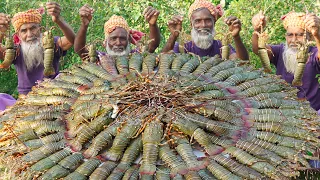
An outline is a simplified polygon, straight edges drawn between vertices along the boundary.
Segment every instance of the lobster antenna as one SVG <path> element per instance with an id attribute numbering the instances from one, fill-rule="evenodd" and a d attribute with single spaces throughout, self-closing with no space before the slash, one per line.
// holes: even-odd
<path id="1" fill-rule="evenodd" d="M 269 8 L 271 8 L 272 5 L 279 2 L 281 0 L 276 0 L 278 1 L 271 1 L 270 5 L 269 5 L 267 8 L 265 3 L 265 6 L 263 14 L 265 14 Z"/>
<path id="2" fill-rule="evenodd" d="M 49 28 L 49 19 L 50 21 L 48 13 L 46 11 L 46 30 L 50 29 Z M 50 0 L 47 0 L 47 4 L 49 1 Z"/>
<path id="3" fill-rule="evenodd" d="M 308 39 L 307 41 L 307 30 L 305 25 L 304 30 L 304 39 L 303 37 L 304 43 L 307 43 Z M 306 3 L 305 5 L 304 0 L 303 2 L 304 4 L 306 13 L 305 18 L 306 20 L 308 13 L 309 15 L 308 8 L 306 7 Z"/>
<path id="4" fill-rule="evenodd" d="M 9 0 L 6 0 L 5 13 L 8 14 L 9 14 L 9 2 L 10 4 Z M 11 24 L 9 21 L 9 26 L 7 31 L 9 31 L 7 33 L 9 34 L 7 34 L 9 38 L 11 34 L 11 32 L 10 34 L 11 30 L 10 28 L 11 28 L 10 24 Z M 4 34 L 6 34 L 5 31 Z"/>
<path id="5" fill-rule="evenodd" d="M 93 28 L 90 28 L 90 34 L 92 34 L 95 21 L 94 22 L 94 18 L 92 15 L 92 26 L 91 27 Z M 93 5 L 92 3 L 93 9 L 96 3 L 96 0 L 93 0 Z"/>

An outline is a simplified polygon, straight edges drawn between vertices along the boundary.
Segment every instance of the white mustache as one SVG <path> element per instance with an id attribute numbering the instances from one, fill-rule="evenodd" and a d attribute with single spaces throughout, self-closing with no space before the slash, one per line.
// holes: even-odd
<path id="1" fill-rule="evenodd" d="M 113 46 L 112 50 L 114 51 L 118 51 L 118 50 L 122 51 L 126 48 L 123 46 Z"/>
<path id="2" fill-rule="evenodd" d="M 28 38 L 27 37 L 26 42 L 33 42 L 38 41 L 39 38 L 37 37 L 30 37 L 32 38 Z"/>
<path id="3" fill-rule="evenodd" d="M 207 33 L 207 34 L 211 34 L 211 30 L 208 28 L 200 28 L 196 29 L 198 32 Z"/>

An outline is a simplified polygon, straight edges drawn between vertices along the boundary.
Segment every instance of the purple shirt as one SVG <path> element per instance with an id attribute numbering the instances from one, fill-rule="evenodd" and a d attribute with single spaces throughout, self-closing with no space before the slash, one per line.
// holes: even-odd
<path id="1" fill-rule="evenodd" d="M 315 109 L 315 110 L 319 110 L 320 108 L 320 92 L 318 79 L 316 77 L 317 74 L 320 74 L 320 62 L 317 56 L 318 50 L 316 47 L 310 47 L 309 49 L 309 53 L 311 53 L 308 60 L 306 64 L 305 70 L 302 79 L 303 85 L 298 87 L 299 91 L 297 95 L 300 98 L 306 98 L 310 103 L 311 107 Z M 281 45 L 273 45 L 271 46 L 273 55 L 275 56 L 271 59 L 271 63 L 273 63 L 276 67 L 276 73 L 277 75 L 281 75 L 283 79 L 287 82 L 291 84 L 294 78 L 294 74 L 287 72 L 287 71 L 284 65 L 283 58 L 283 54 L 285 45 L 283 44 L 279 44 Z"/>
<path id="2" fill-rule="evenodd" d="M 15 104 L 16 100 L 17 99 L 15 99 L 11 96 L 7 94 L 1 93 L 0 94 L 0 111 L 1 111 L 5 110 L 7 106 L 11 106 Z"/>
<path id="3" fill-rule="evenodd" d="M 14 63 L 17 72 L 18 78 L 18 90 L 19 94 L 29 94 L 27 93 L 31 91 L 31 88 L 35 85 L 37 81 L 42 80 L 43 80 L 44 76 L 43 73 L 44 69 L 44 65 L 40 65 L 32 70 L 31 72 L 28 72 L 23 58 L 23 54 L 21 51 L 20 53 L 15 59 L 13 63 Z M 53 65 L 56 74 L 52 76 L 46 77 L 47 78 L 54 78 L 59 72 L 59 63 L 60 57 L 65 55 L 67 51 L 63 51 L 60 47 L 56 45 L 57 40 L 58 41 L 59 37 L 54 37 L 55 46 L 54 53 Z"/>
<path id="4" fill-rule="evenodd" d="M 184 44 L 185 50 L 186 53 L 190 52 L 200 56 L 202 57 L 204 56 L 208 56 L 212 57 L 216 55 L 217 54 L 219 54 L 221 58 L 221 51 L 222 43 L 218 40 L 213 40 L 213 42 L 211 46 L 207 49 L 202 49 L 198 47 L 191 41 L 188 41 L 190 42 Z M 179 53 L 179 44 L 176 42 L 173 50 L 175 53 Z M 231 54 L 235 53 L 235 49 L 230 45 L 229 44 L 230 50 L 231 48 L 230 53 Z"/>

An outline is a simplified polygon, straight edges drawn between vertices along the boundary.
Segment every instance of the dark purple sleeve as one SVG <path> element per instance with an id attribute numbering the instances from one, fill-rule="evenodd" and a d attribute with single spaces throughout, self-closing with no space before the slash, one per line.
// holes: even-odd
<path id="1" fill-rule="evenodd" d="M 1 111 L 5 110 L 7 106 L 11 106 L 15 104 L 16 100 L 17 99 L 14 99 L 11 95 L 3 93 L 0 93 L 0 111 Z"/>
<path id="2" fill-rule="evenodd" d="M 318 49 L 315 47 L 310 47 L 310 51 L 309 52 L 311 53 L 310 58 L 311 58 L 310 60 L 314 66 L 315 66 L 317 71 L 320 72 L 320 61 L 318 57 L 317 58 L 318 53 Z"/>
<path id="3" fill-rule="evenodd" d="M 58 39 L 62 37 L 56 36 L 54 37 L 55 49 L 55 55 L 60 56 L 58 57 L 65 56 L 67 52 L 68 51 L 63 51 L 61 47 L 57 45 L 57 41 L 60 40 Z"/>
<path id="4" fill-rule="evenodd" d="M 140 53 L 141 51 L 137 48 L 135 49 L 133 49 L 129 52 L 132 53 Z"/>
<path id="5" fill-rule="evenodd" d="M 234 47 L 230 44 L 229 45 L 230 51 L 230 55 L 236 53 L 236 51 Z"/>
<path id="6" fill-rule="evenodd" d="M 282 57 L 282 53 L 281 52 L 283 48 L 283 45 L 281 44 L 279 45 L 270 45 L 272 53 L 272 59 L 271 57 L 270 62 L 274 64 L 275 65 L 277 65 L 278 61 L 280 58 L 281 55 Z"/>
<path id="7" fill-rule="evenodd" d="M 176 41 L 173 49 L 174 53 L 180 53 L 179 48 L 179 43 L 177 42 Z"/>

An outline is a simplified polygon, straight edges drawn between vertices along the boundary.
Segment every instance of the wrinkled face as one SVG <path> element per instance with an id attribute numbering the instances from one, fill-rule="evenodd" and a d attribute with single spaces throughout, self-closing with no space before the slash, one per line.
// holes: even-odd
<path id="1" fill-rule="evenodd" d="M 296 27 L 289 27 L 287 28 L 286 37 L 286 41 L 289 47 L 292 48 L 297 48 L 299 43 L 303 44 L 304 43 L 304 39 L 305 31 L 303 29 Z"/>
<path id="2" fill-rule="evenodd" d="M 213 42 L 213 38 L 215 35 L 214 23 L 214 19 L 209 10 L 208 10 L 204 8 L 194 11 L 191 17 L 191 21 L 192 29 L 191 34 L 192 40 L 195 44 L 198 47 L 202 49 L 206 49 L 210 48 Z"/>
<path id="3" fill-rule="evenodd" d="M 36 23 L 26 23 L 22 25 L 17 33 L 21 41 L 26 42 L 34 42 L 38 40 L 40 40 L 40 35 L 41 33 L 40 28 L 40 24 Z"/>
<path id="4" fill-rule="evenodd" d="M 43 64 L 43 49 L 41 41 L 41 37 L 40 24 L 36 23 L 27 23 L 22 25 L 17 33 L 21 41 L 21 49 L 23 56 L 24 61 L 27 69 L 30 72 L 35 68 L 42 64 Z"/>
<path id="5" fill-rule="evenodd" d="M 110 33 L 107 39 L 107 44 L 111 50 L 115 51 L 116 52 L 123 52 L 127 47 L 129 43 L 129 40 L 128 33 L 125 29 L 118 27 L 114 30 L 114 31 Z"/>
<path id="6" fill-rule="evenodd" d="M 214 18 L 211 14 L 209 10 L 205 8 L 201 8 L 194 11 L 191 16 L 191 24 L 193 28 L 198 29 L 204 29 L 208 31 L 209 32 L 213 31 L 214 27 Z M 205 33 L 207 32 L 203 32 L 201 33 Z"/>
<path id="7" fill-rule="evenodd" d="M 298 63 L 297 60 L 297 54 L 299 49 L 299 45 L 303 45 L 305 42 L 305 37 L 308 39 L 309 39 L 309 35 L 307 32 L 306 37 L 304 29 L 297 27 L 289 27 L 287 28 L 286 37 L 286 45 L 283 54 L 283 59 L 285 67 L 287 71 L 288 72 L 294 74 L 297 68 Z"/>
<path id="8" fill-rule="evenodd" d="M 128 34 L 126 30 L 122 28 L 116 28 L 113 32 L 109 34 L 108 38 L 107 38 L 105 43 L 106 47 L 107 54 L 108 54 L 112 56 L 121 56 L 128 55 L 130 52 L 131 51 L 129 42 L 129 38 Z"/>
<path id="9" fill-rule="evenodd" d="M 297 46 L 293 44 L 294 45 L 289 46 L 289 44 L 286 44 L 285 48 L 283 52 L 283 59 L 285 67 L 287 71 L 288 72 L 294 74 L 296 70 L 298 64 L 297 60 L 297 56 L 298 50 Z"/>

